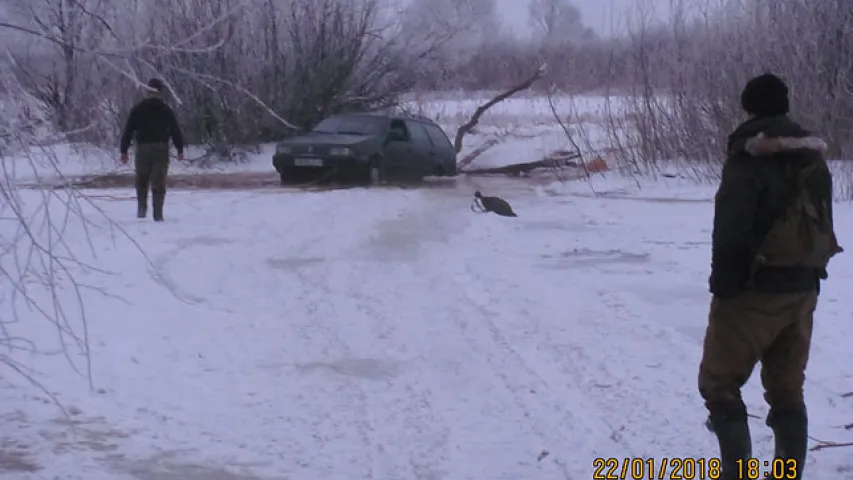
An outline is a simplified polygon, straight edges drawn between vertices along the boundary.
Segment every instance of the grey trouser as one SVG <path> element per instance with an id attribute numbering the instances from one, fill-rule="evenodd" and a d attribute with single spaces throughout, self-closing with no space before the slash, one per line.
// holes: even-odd
<path id="1" fill-rule="evenodd" d="M 149 187 L 154 198 L 166 196 L 166 182 L 169 166 L 169 143 L 143 143 L 137 145 L 135 159 L 135 183 L 137 194 L 140 204 L 146 204 Z"/>

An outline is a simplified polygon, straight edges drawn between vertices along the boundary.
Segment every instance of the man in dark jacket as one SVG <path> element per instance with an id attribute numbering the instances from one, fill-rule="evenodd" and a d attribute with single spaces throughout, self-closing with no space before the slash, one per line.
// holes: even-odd
<path id="1" fill-rule="evenodd" d="M 120 143 L 121 161 L 127 163 L 130 144 L 135 135 L 136 144 L 135 159 L 135 184 L 138 201 L 138 218 L 145 218 L 147 213 L 147 201 L 149 186 L 152 194 L 153 216 L 154 221 L 163 221 L 163 208 L 166 190 L 166 181 L 169 165 L 169 140 L 171 139 L 177 151 L 179 161 L 183 161 L 183 136 L 174 112 L 165 102 L 167 91 L 165 84 L 160 79 L 151 79 L 147 85 L 149 95 L 134 106 L 127 120 Z"/>
<path id="2" fill-rule="evenodd" d="M 820 281 L 827 277 L 825 266 L 829 258 L 839 251 L 832 228 L 832 178 L 823 157 L 827 144 L 788 118 L 788 89 L 781 79 L 768 73 L 750 80 L 742 93 L 741 104 L 750 117 L 729 136 L 727 157 L 715 201 L 710 289 L 713 295 L 697 385 L 709 412 L 707 427 L 718 437 L 724 479 L 746 478 L 745 464 L 737 461 L 751 456 L 751 438 L 741 390 L 759 361 L 762 365 L 761 378 L 770 411 L 766 423 L 774 430 L 776 456 L 785 460 L 785 478 L 800 478 L 807 451 L 807 418 L 803 389 Z M 807 241 L 800 239 L 803 224 L 815 238 Z M 796 468 L 796 476 L 786 476 Z"/>

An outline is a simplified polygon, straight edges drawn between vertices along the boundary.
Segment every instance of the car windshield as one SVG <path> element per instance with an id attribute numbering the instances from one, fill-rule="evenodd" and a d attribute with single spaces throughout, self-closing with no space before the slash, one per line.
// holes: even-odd
<path id="1" fill-rule="evenodd" d="M 374 135 L 381 134 L 384 130 L 387 120 L 382 117 L 373 117 L 365 115 L 353 115 L 351 116 L 340 116 L 328 118 L 322 121 L 311 130 L 315 133 L 331 133 L 351 135 Z"/>

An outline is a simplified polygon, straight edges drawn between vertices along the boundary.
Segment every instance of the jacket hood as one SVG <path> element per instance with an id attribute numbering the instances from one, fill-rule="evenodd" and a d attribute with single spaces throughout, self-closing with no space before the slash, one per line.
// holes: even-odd
<path id="1" fill-rule="evenodd" d="M 141 100 L 140 100 L 139 104 L 148 106 L 153 105 L 166 105 L 166 101 L 162 96 L 158 94 L 156 95 L 152 94 L 147 96 Z"/>
<path id="2" fill-rule="evenodd" d="M 753 156 L 769 156 L 786 151 L 809 150 L 824 154 L 828 148 L 827 144 L 822 138 L 815 136 L 785 116 L 778 117 L 767 117 L 751 119 L 743 123 L 729 136 L 728 147 L 728 154 L 733 155 L 743 152 Z"/>
<path id="3" fill-rule="evenodd" d="M 771 155 L 785 151 L 798 150 L 812 150 L 822 154 L 826 152 L 828 147 L 824 140 L 818 137 L 813 136 L 795 137 L 767 137 L 764 133 L 760 133 L 755 136 L 747 139 L 744 144 L 744 150 L 752 156 L 764 156 Z"/>

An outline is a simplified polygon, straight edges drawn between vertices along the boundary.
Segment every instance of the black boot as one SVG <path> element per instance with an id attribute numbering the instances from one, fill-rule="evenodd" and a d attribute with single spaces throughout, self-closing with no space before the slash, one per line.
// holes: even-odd
<path id="1" fill-rule="evenodd" d="M 781 462 L 776 462 L 778 466 L 775 473 L 782 475 L 770 478 L 801 480 L 807 453 L 808 427 L 807 414 L 804 409 L 794 409 L 783 411 L 771 412 L 767 420 L 767 425 L 773 429 L 775 440 L 775 458 L 781 459 Z M 777 471 L 781 470 L 780 466 L 784 466 L 784 471 Z"/>
<path id="2" fill-rule="evenodd" d="M 148 178 L 142 174 L 136 173 L 135 185 L 138 204 L 137 217 L 140 218 L 145 218 L 147 214 L 148 192 Z"/>
<path id="3" fill-rule="evenodd" d="M 164 199 L 165 195 L 163 192 L 157 192 L 152 194 L 153 212 L 153 217 L 154 221 L 160 222 L 164 221 L 163 214 Z"/>
<path id="4" fill-rule="evenodd" d="M 751 436 L 746 416 L 731 417 L 721 416 L 716 417 L 712 415 L 705 424 L 716 436 L 719 444 L 722 473 L 719 480 L 738 480 L 742 478 L 747 468 L 746 462 L 751 456 Z"/>
<path id="5" fill-rule="evenodd" d="M 141 188 L 137 187 L 137 198 L 138 202 L 137 217 L 140 218 L 145 218 L 147 214 L 147 188 Z"/>

